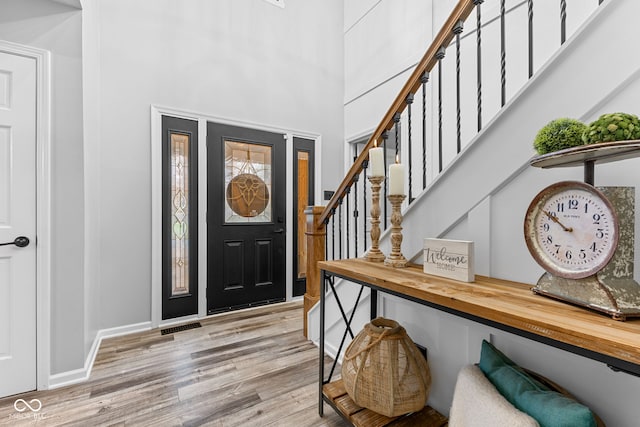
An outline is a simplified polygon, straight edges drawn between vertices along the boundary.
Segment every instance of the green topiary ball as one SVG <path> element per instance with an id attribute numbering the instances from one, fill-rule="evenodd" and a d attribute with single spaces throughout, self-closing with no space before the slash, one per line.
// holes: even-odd
<path id="1" fill-rule="evenodd" d="M 640 139 L 640 121 L 636 115 L 624 113 L 610 113 L 601 115 L 598 119 L 588 125 L 582 136 L 582 140 L 587 144 L 615 141 Z"/>
<path id="2" fill-rule="evenodd" d="M 576 146 L 583 145 L 582 137 L 583 133 L 586 129 L 586 125 L 578 120 L 567 118 L 559 118 L 552 121 L 539 130 L 533 143 L 534 147 L 539 154 L 544 154 Z"/>

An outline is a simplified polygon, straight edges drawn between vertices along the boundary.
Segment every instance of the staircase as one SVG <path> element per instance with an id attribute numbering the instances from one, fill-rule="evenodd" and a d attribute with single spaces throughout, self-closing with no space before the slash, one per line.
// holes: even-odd
<path id="1" fill-rule="evenodd" d="M 476 274 L 529 283 L 535 282 L 542 272 L 529 254 L 521 234 L 524 211 L 535 194 L 546 185 L 565 179 L 582 180 L 582 168 L 542 170 L 527 166 L 533 154 L 532 142 L 538 130 L 553 118 L 570 117 L 589 122 L 606 112 L 622 111 L 640 114 L 640 56 L 635 54 L 634 41 L 640 39 L 640 29 L 633 18 L 640 12 L 640 3 L 628 1 L 583 2 L 584 21 L 571 32 L 560 30 L 560 39 L 542 60 L 532 60 L 530 52 L 540 52 L 542 41 L 529 39 L 530 10 L 541 3 L 556 5 L 560 18 L 571 10 L 564 1 L 514 3 L 460 0 L 354 163 L 332 199 L 309 220 L 310 233 L 327 235 L 315 254 L 328 259 L 362 257 L 370 243 L 366 214 L 370 208 L 370 187 L 366 179 L 368 151 L 377 139 L 410 170 L 405 186 L 409 196 L 403 206 L 403 255 L 420 264 L 424 237 L 440 237 L 475 241 Z M 440 371 L 447 381 L 434 385 L 430 402 L 435 409 L 447 414 L 456 371 L 462 363 L 476 363 L 478 355 L 469 344 L 494 332 L 445 320 L 403 302 L 388 298 L 378 301 L 378 314 L 399 320 L 415 340 L 429 349 L 431 369 Z M 583 362 L 556 355 L 558 381 L 572 390 L 580 390 L 587 402 L 607 401 L 596 387 L 590 389 L 570 370 L 584 368 Z M 596 167 L 596 185 L 637 185 L 639 161 L 633 160 Z M 308 339 L 318 340 L 317 308 L 312 307 L 318 297 L 319 271 L 310 269 L 307 276 Z M 343 324 L 331 294 L 327 300 L 328 320 L 326 338 L 328 352 L 336 358 Z M 628 401 L 617 414 L 605 405 L 593 407 L 611 425 L 633 425 L 630 420 L 639 411 L 623 391 L 619 398 Z M 513 55 L 500 49 L 505 37 L 524 37 L 524 51 Z M 354 321 L 354 331 L 368 321 L 369 298 L 365 291 Z M 481 44 L 498 27 L 514 28 L 508 19 L 522 19 L 518 34 L 506 33 L 487 41 L 497 46 Z M 358 292 L 357 286 L 334 286 L 345 306 L 350 307 Z M 499 67 L 476 67 L 495 47 L 501 54 Z M 544 372 L 550 368 L 532 355 L 541 350 L 531 350 L 531 368 Z M 386 254 L 390 252 L 389 232 L 381 233 L 381 250 Z M 557 18 L 543 12 L 532 16 L 537 26 L 542 18 Z M 640 384 L 624 379 L 622 388 L 635 389 Z M 610 375 L 599 375 L 604 383 L 618 383 Z M 474 63 L 458 51 L 481 56 Z M 463 43 L 475 45 L 480 38 L 480 49 L 471 49 Z M 513 57 L 524 60 L 518 65 L 508 63 Z M 459 70 L 459 63 L 472 65 L 465 71 Z M 494 84 L 487 83 L 492 72 Z M 459 353 L 451 357 L 452 347 Z"/>

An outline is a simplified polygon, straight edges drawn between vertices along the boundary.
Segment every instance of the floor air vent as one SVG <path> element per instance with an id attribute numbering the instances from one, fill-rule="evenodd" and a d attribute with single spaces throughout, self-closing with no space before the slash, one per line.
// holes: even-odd
<path id="1" fill-rule="evenodd" d="M 165 335 L 183 331 L 201 327 L 201 326 L 200 322 L 193 322 L 195 323 L 191 323 L 174 327 L 167 328 L 161 330 L 161 335 Z"/>

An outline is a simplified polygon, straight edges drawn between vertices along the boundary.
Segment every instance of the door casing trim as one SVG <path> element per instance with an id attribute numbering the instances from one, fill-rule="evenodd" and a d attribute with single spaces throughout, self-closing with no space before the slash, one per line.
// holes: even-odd
<path id="1" fill-rule="evenodd" d="M 161 148 L 162 134 L 161 127 L 163 115 L 198 121 L 198 137 L 201 142 L 198 146 L 198 195 L 200 200 L 207 200 L 207 122 L 212 122 L 284 134 L 286 141 L 286 207 L 288 214 L 293 207 L 293 136 L 315 140 L 316 146 L 316 155 L 315 159 L 316 171 L 316 200 L 320 200 L 321 165 L 322 139 L 320 135 L 303 131 L 275 127 L 258 123 L 243 121 L 191 111 L 158 105 L 150 105 L 151 122 L 151 265 L 151 328 L 164 326 L 207 316 L 206 297 L 207 275 L 207 238 L 199 238 L 198 249 L 198 288 L 199 294 L 198 315 L 162 320 L 162 294 L 161 290 L 162 278 L 162 190 L 161 186 L 162 174 L 162 152 Z M 291 273 L 293 266 L 292 257 L 286 257 L 286 300 L 290 301 L 292 297 Z M 199 230 L 206 230 L 207 203 L 199 203 L 198 222 Z M 293 249 L 293 224 L 290 219 L 286 225 L 286 253 L 291 253 Z"/>
<path id="2" fill-rule="evenodd" d="M 36 386 L 38 390 L 48 389 L 50 381 L 50 324 L 51 300 L 50 296 L 51 282 L 51 169 L 50 143 L 51 139 L 50 132 L 51 96 L 50 92 L 51 84 L 50 51 L 0 40 L 0 52 L 31 58 L 35 60 L 36 68 L 36 206 L 36 365 Z"/>

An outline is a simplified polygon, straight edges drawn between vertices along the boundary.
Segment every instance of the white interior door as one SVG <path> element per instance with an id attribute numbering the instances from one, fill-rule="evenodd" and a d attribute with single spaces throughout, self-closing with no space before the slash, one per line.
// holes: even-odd
<path id="1" fill-rule="evenodd" d="M 32 58 L 0 52 L 0 245 L 0 323 L 0 397 L 36 389 L 36 165 L 36 60 Z"/>

